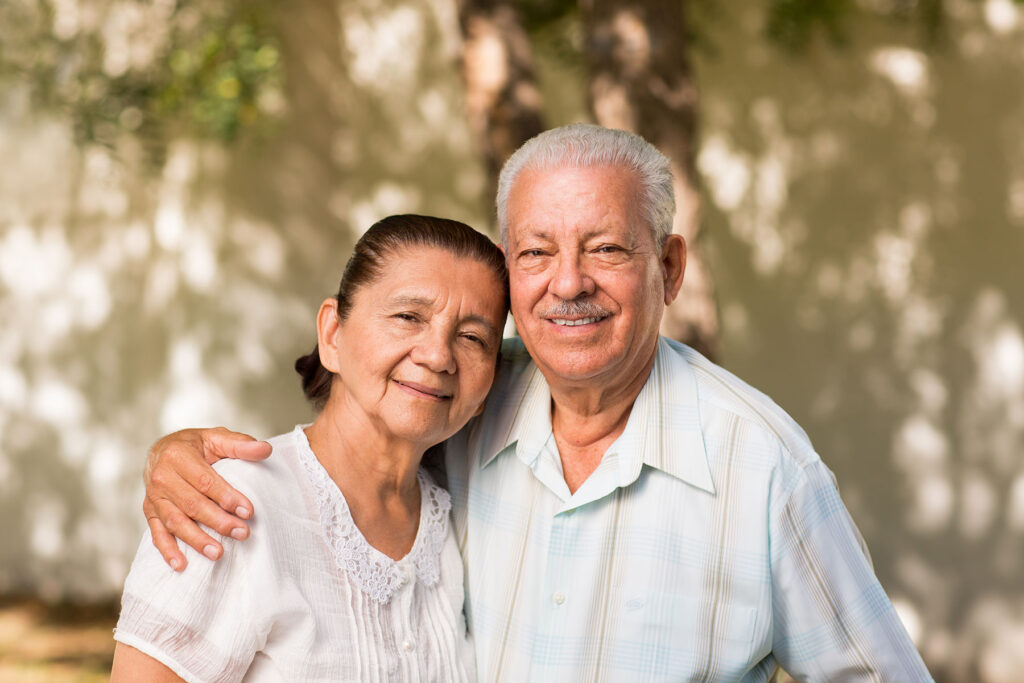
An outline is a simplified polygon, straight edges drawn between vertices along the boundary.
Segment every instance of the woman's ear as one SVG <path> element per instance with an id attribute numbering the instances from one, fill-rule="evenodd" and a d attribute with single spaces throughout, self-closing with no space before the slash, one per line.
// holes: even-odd
<path id="1" fill-rule="evenodd" d="M 341 324 L 338 314 L 338 300 L 331 296 L 323 301 L 318 312 L 317 319 L 318 350 L 321 364 L 326 369 L 335 374 L 339 373 L 337 359 L 340 352 L 339 343 L 339 336 Z"/>

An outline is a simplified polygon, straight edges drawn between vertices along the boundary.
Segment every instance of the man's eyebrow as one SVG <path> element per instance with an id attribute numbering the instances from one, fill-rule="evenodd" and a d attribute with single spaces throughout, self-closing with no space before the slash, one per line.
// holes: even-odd
<path id="1" fill-rule="evenodd" d="M 517 242 L 520 242 L 526 239 L 549 241 L 551 240 L 551 236 L 550 232 L 542 230 L 534 229 L 528 227 L 519 231 Z"/>

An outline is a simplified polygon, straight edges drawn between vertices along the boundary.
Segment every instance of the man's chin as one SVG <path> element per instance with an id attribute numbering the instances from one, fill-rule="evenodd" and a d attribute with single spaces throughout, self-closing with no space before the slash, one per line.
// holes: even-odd
<path id="1" fill-rule="evenodd" d="M 615 358 L 611 358 L 602 353 L 598 359 L 594 356 L 599 353 L 598 349 L 589 348 L 573 351 L 567 351 L 554 357 L 541 357 L 533 356 L 538 366 L 549 381 L 558 380 L 565 382 L 583 382 L 592 381 L 603 376 L 615 365 Z"/>

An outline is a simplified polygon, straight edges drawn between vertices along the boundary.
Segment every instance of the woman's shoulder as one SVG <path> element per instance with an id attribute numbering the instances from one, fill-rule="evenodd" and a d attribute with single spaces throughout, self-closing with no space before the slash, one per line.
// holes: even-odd
<path id="1" fill-rule="evenodd" d="M 271 456 L 263 460 L 254 461 L 226 458 L 218 461 L 212 466 L 227 482 L 247 496 L 258 509 L 261 504 L 277 507 L 295 508 L 296 497 L 303 498 L 304 490 L 298 452 L 301 447 L 301 440 L 305 438 L 300 424 L 294 430 L 266 439 L 272 446 Z"/>

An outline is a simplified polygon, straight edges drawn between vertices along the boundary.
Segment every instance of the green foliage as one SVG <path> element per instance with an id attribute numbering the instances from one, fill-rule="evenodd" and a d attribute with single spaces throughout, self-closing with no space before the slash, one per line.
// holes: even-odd
<path id="1" fill-rule="evenodd" d="M 0 82 L 27 84 L 36 106 L 66 112 L 73 119 L 76 133 L 81 141 L 112 145 L 122 131 L 139 131 L 156 140 L 171 132 L 230 142 L 244 131 L 263 132 L 273 125 L 281 106 L 282 69 L 279 46 L 266 6 L 243 0 L 198 1 L 190 0 L 159 4 L 127 0 L 103 4 L 80 0 L 76 8 L 82 17 L 91 11 L 98 21 L 64 24 L 54 7 L 45 0 L 9 0 L 0 5 Z"/>
<path id="2" fill-rule="evenodd" d="M 524 26 L 529 33 L 538 30 L 542 30 L 554 24 L 560 23 L 566 19 L 577 15 L 579 10 L 578 3 L 574 0 L 520 0 L 515 5 Z"/>
<path id="3" fill-rule="evenodd" d="M 773 41 L 789 49 L 798 49 L 806 47 L 817 32 L 821 31 L 832 44 L 842 44 L 845 40 L 844 21 L 854 8 L 851 0 L 773 0 L 769 7 L 765 31 L 767 36 Z"/>
<path id="4" fill-rule="evenodd" d="M 849 41 L 848 25 L 853 16 L 870 14 L 886 16 L 897 21 L 917 21 L 925 43 L 933 46 L 942 41 L 946 18 L 945 0 L 890 0 L 886 3 L 876 3 L 870 7 L 852 0 L 771 0 L 768 6 L 765 34 L 770 41 L 791 52 L 803 52 L 819 35 L 835 48 L 844 45 Z"/>
<path id="5" fill-rule="evenodd" d="M 583 32 L 578 2 L 574 0 L 524 0 L 516 4 L 516 10 L 524 28 L 530 36 L 535 50 L 555 60 L 565 68 L 575 71 L 583 70 Z"/>
<path id="6" fill-rule="evenodd" d="M 243 5 L 230 14 L 193 31 L 180 31 L 175 37 L 164 68 L 160 70 L 158 83 L 148 104 L 156 116 L 184 120 L 194 132 L 226 140 L 233 140 L 243 128 L 255 126 L 274 112 L 274 107 L 265 101 L 279 95 L 281 82 L 280 50 L 262 16 L 251 7 Z"/>

